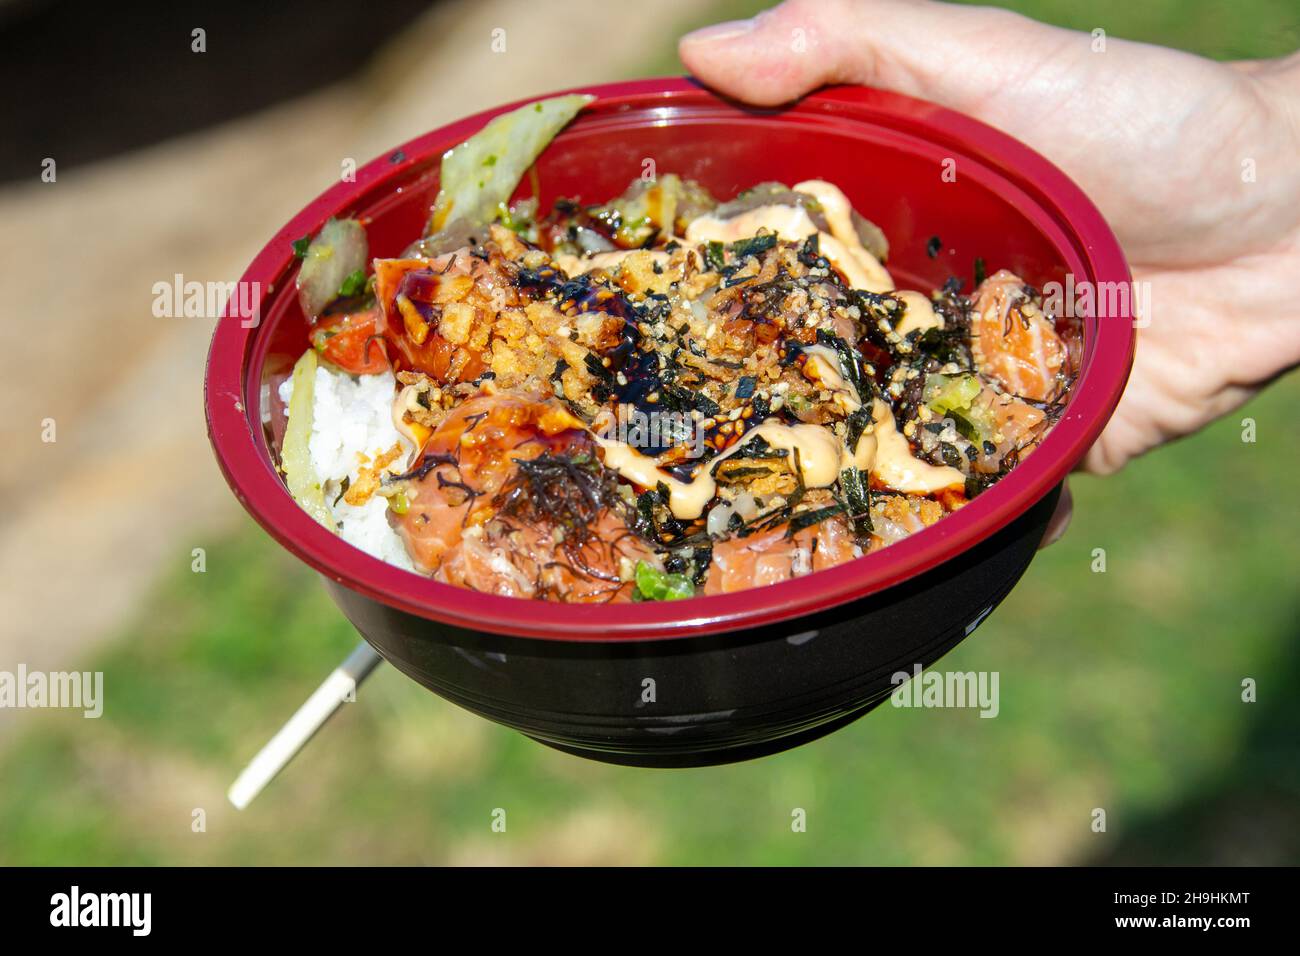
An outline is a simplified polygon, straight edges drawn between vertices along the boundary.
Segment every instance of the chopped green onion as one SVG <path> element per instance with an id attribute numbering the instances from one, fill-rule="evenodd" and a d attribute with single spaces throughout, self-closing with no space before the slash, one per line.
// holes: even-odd
<path id="1" fill-rule="evenodd" d="M 347 276 L 343 281 L 339 289 L 339 297 L 346 298 L 359 295 L 365 289 L 367 278 L 364 269 L 358 269 Z"/>
<path id="2" fill-rule="evenodd" d="M 688 576 L 666 572 L 643 560 L 637 562 L 635 570 L 636 595 L 641 600 L 650 600 L 655 601 L 684 599 L 694 596 L 694 586 Z"/>
<path id="3" fill-rule="evenodd" d="M 986 409 L 976 407 L 974 403 L 982 391 L 983 385 L 976 375 L 947 376 L 940 374 L 932 374 L 928 378 L 922 395 L 929 409 L 940 418 L 950 418 L 961 435 L 973 443 L 995 430 Z"/>
<path id="4" fill-rule="evenodd" d="M 924 397 L 931 410 L 941 417 L 945 416 L 951 411 L 969 409 L 982 390 L 982 385 L 975 375 L 949 376 L 934 374 L 928 378 L 924 392 Z"/>

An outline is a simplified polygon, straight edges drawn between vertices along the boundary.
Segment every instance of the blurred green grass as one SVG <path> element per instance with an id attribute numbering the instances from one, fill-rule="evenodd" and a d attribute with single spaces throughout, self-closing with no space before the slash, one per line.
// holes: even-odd
<path id="1" fill-rule="evenodd" d="M 760 762 L 672 773 L 603 766 L 557 753 L 456 709 L 384 667 L 249 811 L 239 815 L 224 802 L 224 790 L 241 766 L 358 639 L 311 573 L 249 523 L 225 541 L 207 542 L 207 572 L 191 573 L 188 545 L 135 626 L 86 667 L 105 671 L 106 714 L 95 722 L 52 710 L 35 715 L 0 757 L 0 864 L 215 864 L 509 862 L 816 863 L 1300 862 L 1300 592 L 1300 512 L 1291 497 L 1300 437 L 1300 379 L 1293 375 L 1229 418 L 1106 479 L 1075 478 L 1075 521 L 1065 540 L 1040 555 L 1017 590 L 974 636 L 945 659 L 943 669 L 1000 671 L 1001 714 L 989 721 L 970 711 L 881 710 L 817 743 Z M 1096 4 L 1083 14 L 1069 3 L 1044 0 L 1008 5 L 1069 26 L 1170 43 L 1217 56 L 1264 56 L 1291 48 L 1280 38 L 1296 19 L 1290 2 Z M 1259 703 L 1241 702 L 1241 681 L 1258 681 Z M 791 810 L 807 810 L 807 833 L 791 832 Z M 679 70 L 667 50 L 646 74 Z M 1108 811 L 1107 833 L 1089 829 L 1096 807 Z M 1257 421 L 1258 441 L 1243 443 L 1241 420 Z M 490 831 L 495 808 L 507 811 L 507 833 Z M 722 16 L 743 15 L 759 5 L 727 3 Z M 1096 548 L 1106 549 L 1106 573 L 1091 571 Z"/>

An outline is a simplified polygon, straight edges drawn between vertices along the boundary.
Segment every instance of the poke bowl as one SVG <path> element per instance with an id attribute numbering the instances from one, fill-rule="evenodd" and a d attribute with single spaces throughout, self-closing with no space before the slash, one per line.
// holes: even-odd
<path id="1" fill-rule="evenodd" d="M 702 464 L 676 460 L 671 475 L 708 474 L 721 524 L 688 502 L 689 482 L 624 469 L 629 526 L 642 519 L 659 539 L 605 576 L 600 600 L 580 599 L 572 570 L 506 578 L 527 589 L 548 580 L 546 594 L 449 576 L 452 558 L 417 548 L 405 488 L 436 477 L 435 491 L 415 494 L 415 510 L 431 528 L 455 508 L 459 527 L 483 497 L 428 449 L 462 407 L 501 399 L 503 379 L 486 368 L 464 373 L 460 397 L 445 397 L 420 364 L 431 314 L 403 299 L 416 279 L 433 288 L 472 268 L 501 266 L 535 290 L 547 276 L 545 308 L 596 292 L 602 322 L 623 301 L 617 264 L 574 287 L 581 271 L 555 247 L 537 252 L 537 225 L 426 248 L 451 186 L 442 180 L 457 146 L 535 104 L 518 102 L 462 120 L 399 146 L 326 191 L 272 237 L 241 279 L 257 303 L 252 313 L 227 310 L 214 334 L 204 385 L 208 428 L 218 462 L 238 500 L 272 537 L 319 573 L 342 612 L 386 661 L 442 697 L 558 749 L 607 762 L 672 768 L 722 763 L 784 750 L 843 726 L 882 702 L 903 675 L 931 665 L 983 622 L 1023 575 L 1042 538 L 1065 477 L 1096 439 L 1122 394 L 1134 352 L 1133 316 L 1086 308 L 1044 317 L 1038 290 L 1129 283 L 1128 266 L 1104 219 L 1077 186 L 1033 150 L 977 121 L 913 98 L 857 87 L 830 87 L 780 109 L 748 109 L 680 77 L 587 88 L 575 114 L 542 143 L 500 212 L 562 210 L 565 237 L 610 221 L 597 212 L 636 183 L 688 182 L 709 197 L 743 197 L 626 245 L 660 276 L 686 263 L 715 297 L 777 274 L 800 296 L 829 283 L 840 302 L 887 335 L 901 328 L 894 289 L 925 290 L 933 299 L 908 308 L 979 312 L 981 290 L 1004 289 L 996 319 L 1007 331 L 1063 330 L 1051 370 L 1065 385 L 1036 395 L 1033 447 L 1017 448 L 981 482 L 978 467 L 1010 442 L 979 429 L 971 396 L 954 398 L 960 363 L 940 366 L 909 393 L 933 428 L 908 430 L 902 454 L 931 455 L 914 468 L 958 476 L 952 489 L 920 488 L 914 498 L 943 500 L 918 527 L 880 546 L 892 491 L 877 482 L 873 436 L 871 480 L 859 512 L 836 497 L 850 485 L 837 457 L 834 482 L 803 481 L 815 466 L 783 437 L 816 427 L 869 433 L 903 442 L 883 404 L 892 356 L 860 346 L 834 371 L 844 342 L 824 330 L 803 342 L 747 339 L 734 358 L 773 353 L 772 375 L 811 378 L 826 412 L 804 401 L 793 424 L 777 424 L 780 383 L 758 390 L 762 414 L 718 408 L 701 387 L 679 391 L 712 443 Z M 434 413 L 428 428 L 396 416 L 411 454 L 338 485 L 303 484 L 289 449 L 296 393 L 312 374 L 333 389 L 313 353 L 335 358 L 350 339 L 353 359 L 397 372 L 416 418 Z M 793 554 L 778 575 L 730 584 L 724 551 L 756 496 L 725 498 L 719 467 L 746 457 L 762 437 L 783 489 L 757 497 L 786 504 L 777 540 Z M 320 242 L 342 222 L 362 230 L 376 273 L 366 286 L 379 327 L 352 330 L 354 311 L 327 331 L 303 287 L 308 265 L 341 278 Z M 811 203 L 782 186 L 765 187 L 818 222 L 824 245 L 759 228 L 760 243 L 694 228 L 754 205 L 755 184 L 835 184 Z M 583 440 L 581 456 L 565 445 L 567 475 L 614 468 L 613 443 L 597 438 L 581 404 L 547 399 Z M 877 232 L 887 238 L 888 286 L 846 281 L 835 250 Z M 347 511 L 352 544 L 333 525 L 345 496 L 365 503 L 403 531 L 408 555 L 360 539 L 360 511 Z M 857 534 L 834 559 L 799 552 L 807 513 Z M 661 296 L 640 286 L 626 296 L 641 327 Z M 588 368 L 602 400 L 631 384 L 619 373 Z M 827 224 L 841 195 L 860 226 L 849 236 Z M 581 365 L 548 358 L 557 399 Z M 753 376 L 739 374 L 719 387 L 753 404 Z M 533 480 L 561 458 L 550 442 L 526 470 Z M 464 346 L 446 345 L 438 369 L 465 367 Z M 918 347 L 923 328 L 889 338 L 893 350 Z M 502 515 L 517 502 L 518 482 L 492 498 Z M 498 156 L 474 154 L 480 190 Z M 687 363 L 741 367 L 692 348 Z M 586 254 L 621 257 L 601 234 Z M 561 315 L 557 349 L 580 337 Z M 908 374 L 899 366 L 893 402 L 904 402 Z M 461 441 L 479 419 L 470 414 L 455 435 Z M 552 544 L 573 549 L 572 529 Z"/>

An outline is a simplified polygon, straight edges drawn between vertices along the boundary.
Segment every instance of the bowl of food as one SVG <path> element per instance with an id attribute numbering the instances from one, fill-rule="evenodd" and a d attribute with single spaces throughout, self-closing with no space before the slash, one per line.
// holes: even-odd
<path id="1" fill-rule="evenodd" d="M 340 609 L 386 660 L 444 698 L 560 749 L 607 761 L 656 766 L 714 764 L 782 750 L 846 724 L 883 700 L 901 674 L 929 665 L 974 630 L 1019 580 L 1038 546 L 1065 477 L 1099 434 L 1121 395 L 1133 356 L 1132 315 L 1097 313 L 1056 290 L 1110 288 L 1131 278 L 1117 242 L 1095 207 L 1065 175 L 1024 145 L 970 118 L 903 96 L 855 87 L 828 88 L 780 110 L 747 109 L 682 78 L 600 86 L 487 111 L 408 142 L 326 191 L 274 236 L 242 277 L 257 307 L 224 315 L 215 331 L 205 382 L 209 432 L 220 466 L 240 502 L 276 540 L 319 572 Z"/>

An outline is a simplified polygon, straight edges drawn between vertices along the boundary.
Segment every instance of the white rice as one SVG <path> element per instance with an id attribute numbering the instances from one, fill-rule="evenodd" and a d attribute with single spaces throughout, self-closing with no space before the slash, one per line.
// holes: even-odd
<path id="1" fill-rule="evenodd" d="M 326 499 L 345 541 L 377 558 L 409 570 L 415 570 L 399 535 L 388 525 L 388 499 L 376 494 L 362 506 L 349 505 L 339 495 L 343 480 L 356 481 L 365 455 L 371 461 L 400 442 L 408 450 L 385 470 L 397 474 L 406 468 L 410 445 L 394 427 L 391 413 L 397 383 L 391 371 L 355 377 L 320 365 L 317 369 L 314 386 L 313 419 L 309 447 L 313 468 L 321 480 Z M 293 391 L 293 379 L 288 379 L 279 387 L 279 395 L 287 410 Z"/>

